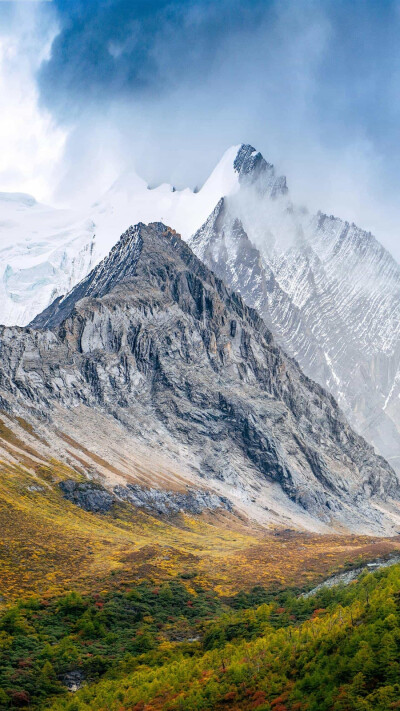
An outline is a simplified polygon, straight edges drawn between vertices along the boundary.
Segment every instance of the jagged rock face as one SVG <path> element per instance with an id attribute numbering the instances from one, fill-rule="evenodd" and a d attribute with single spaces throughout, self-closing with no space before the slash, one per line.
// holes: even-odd
<path id="1" fill-rule="evenodd" d="M 274 168 L 250 145 L 230 148 L 201 190 L 196 194 L 189 190 L 177 191 L 167 184 L 152 190 L 137 176 L 123 177 L 95 204 L 79 215 L 46 208 L 27 196 L 0 194 L 1 225 L 0 230 L 0 322 L 25 324 L 55 298 L 73 287 L 110 251 L 118 234 L 131 222 L 165 219 L 180 230 L 186 239 L 196 233 L 189 243 L 200 258 L 257 309 L 285 351 L 298 360 L 303 371 L 332 393 L 352 425 L 400 472 L 400 267 L 371 235 L 341 220 L 320 214 L 310 215 L 290 202 L 285 178 L 276 174 Z"/>
<path id="2" fill-rule="evenodd" d="M 221 200 L 206 222 L 188 242 L 195 253 L 229 285 L 240 292 L 248 304 L 256 308 L 286 352 L 296 358 L 304 372 L 330 391 L 338 401 L 352 425 L 385 456 L 396 469 L 400 468 L 400 267 L 371 235 L 341 220 L 321 214 L 311 216 L 293 206 L 289 200 L 285 181 L 276 177 L 272 167 L 250 146 L 242 146 L 235 161 L 241 187 L 239 193 Z"/>
<path id="3" fill-rule="evenodd" d="M 135 232 L 131 227 L 121 238 L 119 242 L 112 249 L 109 255 L 83 280 L 68 294 L 64 297 L 59 297 L 46 309 L 33 320 L 30 325 L 34 328 L 51 328 L 59 324 L 70 315 L 76 303 L 82 298 L 91 296 L 97 298 L 104 296 L 122 281 L 134 276 L 136 272 L 137 263 L 143 249 L 143 241 L 139 230 Z"/>
<path id="4" fill-rule="evenodd" d="M 288 191 L 285 177 L 276 175 L 273 165 L 268 163 L 258 151 L 257 153 L 252 146 L 243 144 L 239 150 L 233 164 L 234 169 L 238 174 L 240 183 L 246 186 L 254 186 L 257 192 L 261 196 L 268 196 L 274 198 L 280 195 L 286 195 Z"/>
<path id="5" fill-rule="evenodd" d="M 120 485 L 114 486 L 112 493 L 99 484 L 91 482 L 77 482 L 72 479 L 58 483 L 65 498 L 85 510 L 95 513 L 108 513 L 117 502 L 127 502 L 137 508 L 141 508 L 155 514 L 168 515 L 181 513 L 200 514 L 206 510 L 212 511 L 220 509 L 232 510 L 232 505 L 228 499 L 207 491 L 191 489 L 185 492 L 164 491 L 156 488 L 146 488 L 137 484 Z"/>
<path id="6" fill-rule="evenodd" d="M 160 223 L 129 228 L 107 258 L 63 300 L 58 300 L 33 322 L 37 328 L 2 328 L 0 334 L 0 394 L 2 407 L 50 418 L 57 409 L 85 405 L 115 418 L 132 432 L 132 436 L 160 450 L 172 436 L 195 471 L 206 481 L 221 481 L 246 492 L 267 482 L 279 486 L 294 505 L 325 521 L 336 520 L 360 530 L 383 519 L 370 498 L 383 499 L 399 496 L 399 484 L 393 471 L 347 423 L 332 396 L 302 374 L 297 364 L 285 355 L 258 314 L 198 260 L 180 236 Z"/>
<path id="7" fill-rule="evenodd" d="M 71 480 L 59 482 L 59 485 L 64 497 L 84 510 L 95 513 L 107 513 L 112 507 L 116 500 L 105 488 L 97 484 L 90 482 L 83 482 L 81 483 Z"/>

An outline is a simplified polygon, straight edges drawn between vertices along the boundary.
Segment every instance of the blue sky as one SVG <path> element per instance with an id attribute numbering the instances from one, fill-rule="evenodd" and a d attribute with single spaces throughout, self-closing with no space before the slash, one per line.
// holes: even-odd
<path id="1" fill-rule="evenodd" d="M 206 0 L 54 0 L 50 2 L 4 2 L 0 3 L 0 90 L 13 96 L 7 107 L 0 102 L 0 112 L 10 112 L 6 127 L 0 118 L 0 150 L 4 140 L 3 162 L 0 166 L 0 189 L 18 188 L 18 167 L 21 163 L 21 188 L 32 185 L 58 199 L 73 200 L 76 194 L 92 197 L 122 171 L 133 166 L 152 183 L 166 180 L 180 186 L 201 184 L 229 144 L 251 141 L 286 174 L 295 199 L 355 221 L 374 232 L 400 258 L 398 241 L 400 170 L 399 122 L 400 118 L 400 3 L 393 0 L 286 0 L 272 1 Z M 29 115 L 33 116 L 32 126 L 37 133 L 30 137 Z M 16 89 L 20 85 L 26 87 L 20 98 Z M 28 108 L 24 103 L 27 94 L 31 102 Z M 48 144 L 43 156 L 43 138 Z M 6 133 L 12 129 L 12 141 Z"/>

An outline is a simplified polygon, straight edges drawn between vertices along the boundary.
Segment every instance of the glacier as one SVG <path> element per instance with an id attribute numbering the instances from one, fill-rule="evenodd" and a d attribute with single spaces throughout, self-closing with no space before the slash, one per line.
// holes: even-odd
<path id="1" fill-rule="evenodd" d="M 189 189 L 177 190 L 167 183 L 152 189 L 134 171 L 123 174 L 96 203 L 79 211 L 58 209 L 40 204 L 29 195 L 0 193 L 0 323 L 6 325 L 26 325 L 56 298 L 66 293 L 105 257 L 129 224 L 140 222 L 162 221 L 171 225 L 186 239 L 197 230 L 209 215 L 221 195 L 233 195 L 239 188 L 238 176 L 232 166 L 240 146 L 234 146 L 229 149 L 198 193 Z"/>

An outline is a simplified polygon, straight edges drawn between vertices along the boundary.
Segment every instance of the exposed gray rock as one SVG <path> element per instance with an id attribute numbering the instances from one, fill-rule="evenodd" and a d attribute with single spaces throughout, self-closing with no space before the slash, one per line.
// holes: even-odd
<path id="1" fill-rule="evenodd" d="M 368 572 L 372 572 L 382 568 L 386 568 L 399 563 L 400 559 L 399 555 L 394 554 L 387 559 L 379 558 L 357 568 L 354 568 L 345 572 L 334 575 L 328 578 L 306 593 L 302 593 L 299 597 L 308 599 L 314 595 L 322 589 L 327 588 L 331 588 L 340 585 L 346 585 L 355 580 L 360 576 Z"/>
<path id="2" fill-rule="evenodd" d="M 203 213 L 200 204 L 209 211 L 225 196 L 223 219 L 218 219 L 218 230 L 211 217 L 192 243 L 194 250 L 233 290 L 239 290 L 247 303 L 257 309 L 283 349 L 298 361 L 303 372 L 332 393 L 351 424 L 400 472 L 400 266 L 371 234 L 343 220 L 319 213 L 311 214 L 291 202 L 285 180 L 251 145 L 242 145 L 239 150 L 230 150 L 219 167 L 221 180 L 211 180 L 199 200 L 173 193 L 164 211 L 165 192 L 156 190 L 152 194 L 151 211 L 154 216 L 174 212 L 187 238 L 200 227 L 197 221 Z M 2 277 L 0 311 L 3 323 L 25 323 L 55 296 L 66 292 L 83 278 L 113 244 L 121 225 L 129 194 L 133 221 L 141 215 L 141 192 L 136 178 L 132 183 L 125 175 L 93 208 L 90 218 L 80 225 L 65 223 L 65 229 L 47 231 L 54 218 L 58 222 L 57 212 L 40 205 L 39 214 L 46 218 L 36 223 L 38 215 L 34 201 L 20 195 L 2 195 L 0 201 L 3 215 L 12 215 L 12 219 L 3 219 L 0 258 Z M 9 237 L 17 223 L 19 235 L 31 234 L 32 238 L 12 244 Z M 59 309 L 68 311 L 68 300 L 59 298 Z M 107 234 L 103 219 L 118 226 Z M 22 254 L 25 268 L 19 268 Z M 135 265 L 126 263 L 127 271 Z"/>
<path id="3" fill-rule="evenodd" d="M 30 325 L 34 328 L 51 328 L 60 324 L 66 317 L 70 315 L 74 306 L 80 299 L 90 296 L 98 298 L 105 295 L 115 287 L 117 283 L 130 277 L 134 276 L 143 245 L 140 231 L 133 232 L 131 227 L 120 239 L 118 243 L 113 247 L 109 255 L 83 280 L 67 295 L 56 299 L 52 304 L 34 319 Z"/>
<path id="4" fill-rule="evenodd" d="M 236 194 L 220 201 L 205 223 L 188 242 L 196 254 L 232 288 L 239 291 L 248 304 L 256 308 L 284 350 L 298 361 L 302 370 L 334 395 L 352 425 L 400 472 L 400 266 L 371 234 L 346 221 L 319 213 L 312 215 L 294 206 L 289 200 L 285 179 L 276 175 L 274 169 L 252 146 L 242 145 L 233 164 L 239 176 L 240 189 Z"/>
<path id="5" fill-rule="evenodd" d="M 83 686 L 84 680 L 84 673 L 80 670 L 72 670 L 62 675 L 60 678 L 61 681 L 68 690 L 68 691 L 73 693 L 79 690 Z"/>
<path id="6" fill-rule="evenodd" d="M 89 482 L 78 482 L 71 480 L 59 482 L 59 486 L 63 493 L 64 497 L 84 510 L 95 513 L 105 513 L 109 511 L 115 502 L 115 497 L 111 494 L 103 487 L 95 483 Z"/>
<path id="7" fill-rule="evenodd" d="M 162 515 L 167 515 L 182 512 L 194 514 L 200 514 L 205 510 L 214 510 L 222 508 L 232 512 L 232 504 L 228 499 L 207 491 L 189 489 L 186 493 L 161 490 L 153 488 L 148 489 L 139 485 L 128 484 L 128 486 L 116 485 L 112 493 L 99 484 L 91 482 L 77 482 L 72 479 L 58 483 L 65 498 L 85 510 L 96 513 L 107 513 L 117 501 L 125 501 L 137 507 Z"/>
<path id="8" fill-rule="evenodd" d="M 209 510 L 213 511 L 220 508 L 232 511 L 232 503 L 225 497 L 219 496 L 211 492 L 199 490 L 191 489 L 184 493 L 180 492 L 164 491 L 152 488 L 147 489 L 138 485 L 128 484 L 126 487 L 118 486 L 114 488 L 114 492 L 118 498 L 129 502 L 138 507 L 142 507 L 150 511 L 160 514 L 169 514 L 182 512 L 194 514 L 200 514 L 205 510 Z"/>
<path id="9" fill-rule="evenodd" d="M 315 517 L 328 522 L 335 520 L 362 530 L 372 522 L 379 528 L 383 515 L 371 502 L 399 496 L 399 483 L 393 470 L 348 424 L 332 396 L 303 374 L 295 361 L 285 355 L 258 314 L 198 260 L 185 242 L 173 231 L 159 223 L 130 227 L 107 258 L 61 302 L 57 302 L 34 321 L 44 329 L 0 328 L 0 395 L 14 410 L 35 412 L 49 418 L 55 407 L 71 408 L 80 403 L 116 419 L 138 439 L 161 452 L 168 432 L 191 460 L 194 471 L 204 477 L 226 482 L 251 497 L 250 487 L 267 482 L 279 484 L 288 497 Z"/>
<path id="10" fill-rule="evenodd" d="M 263 196 L 267 195 L 274 198 L 280 195 L 285 195 L 288 191 L 286 183 L 286 178 L 283 176 L 277 176 L 273 165 L 268 163 L 263 157 L 261 153 L 256 151 L 250 144 L 243 144 L 239 150 L 233 165 L 235 170 L 239 175 L 239 181 L 247 186 L 255 186 L 259 194 Z"/>

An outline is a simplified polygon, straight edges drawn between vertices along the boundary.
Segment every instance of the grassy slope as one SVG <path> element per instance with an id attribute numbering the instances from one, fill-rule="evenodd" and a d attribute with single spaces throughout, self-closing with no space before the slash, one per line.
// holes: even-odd
<path id="1" fill-rule="evenodd" d="M 45 700 L 61 694 L 53 709 L 107 711 L 220 708 L 322 711 L 326 709 L 390 709 L 397 699 L 398 690 L 381 691 L 391 680 L 377 674 L 375 667 L 384 652 L 376 640 L 383 635 L 391 650 L 397 647 L 398 617 L 394 594 L 400 587 L 400 581 L 385 574 L 390 584 L 379 597 L 378 622 L 368 616 L 378 605 L 366 599 L 364 582 L 357 600 L 318 600 L 299 605 L 278 591 L 291 586 L 303 587 L 355 561 L 370 559 L 400 547 L 398 541 L 351 536 L 325 536 L 275 531 L 265 532 L 226 514 L 209 518 L 181 516 L 164 521 L 124 505 L 105 515 L 89 514 L 63 499 L 57 484 L 61 479 L 83 477 L 78 471 L 36 452 L 28 424 L 20 422 L 19 436 L 2 421 L 0 425 L 0 591 L 3 609 L 0 625 L 0 708 L 38 708 Z M 335 670 L 343 654 L 349 665 L 352 658 L 372 658 L 374 667 L 359 678 L 361 701 L 343 700 L 348 685 L 355 676 L 353 666 L 336 679 Z M 58 676 L 75 667 L 83 670 L 89 685 L 71 700 Z M 329 705 L 323 705 L 316 687 L 330 683 Z M 386 694 L 385 699 L 364 700 L 375 693 Z M 329 612 L 317 613 L 315 608 L 328 606 Z M 78 591 L 75 598 L 64 594 L 71 589 Z M 363 634 L 373 638 L 365 648 Z M 247 608 L 247 612 L 233 612 L 239 606 Z M 254 611 L 263 600 L 270 604 Z M 9 607 L 17 599 L 17 608 Z"/>
<path id="2" fill-rule="evenodd" d="M 63 479 L 82 479 L 81 473 L 53 459 L 46 460 L 32 448 L 32 437 L 27 444 L 0 420 L 0 594 L 6 602 L 28 593 L 59 594 L 73 587 L 82 591 L 99 590 L 103 584 L 107 587 L 135 583 L 142 579 L 164 580 L 186 571 L 195 571 L 205 584 L 212 585 L 217 593 L 225 594 L 259 585 L 279 587 L 296 584 L 306 584 L 343 566 L 349 561 L 372 558 L 400 547 L 399 542 L 393 539 L 375 539 L 364 536 L 330 536 L 262 531 L 225 513 L 218 516 L 196 518 L 183 515 L 170 520 L 160 519 L 123 504 L 108 515 L 98 515 L 86 512 L 63 499 L 57 483 Z"/>

